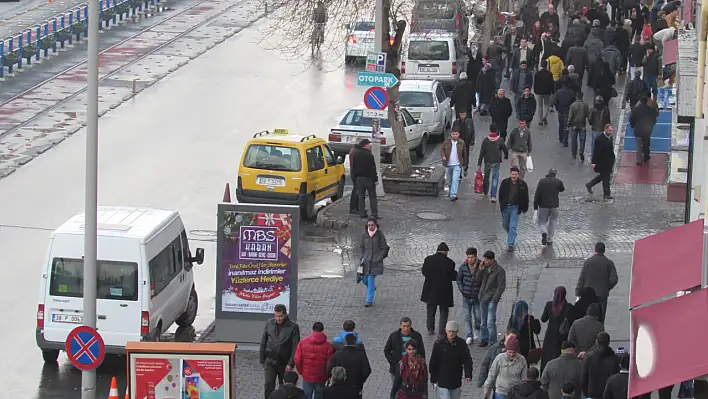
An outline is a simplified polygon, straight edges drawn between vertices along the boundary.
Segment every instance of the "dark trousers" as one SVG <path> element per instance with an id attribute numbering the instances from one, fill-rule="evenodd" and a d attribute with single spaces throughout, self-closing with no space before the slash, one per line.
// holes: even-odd
<path id="1" fill-rule="evenodd" d="M 503 139 L 505 139 L 507 135 L 508 121 L 509 120 L 493 120 L 492 122 L 497 126 L 499 135 Z"/>
<path id="2" fill-rule="evenodd" d="M 440 315 L 438 325 L 438 334 L 445 335 L 445 327 L 447 323 L 449 315 L 449 308 L 445 306 L 442 306 L 427 304 L 427 312 L 426 325 L 428 330 L 435 330 L 435 322 L 436 312 L 439 306 L 440 311 Z"/>
<path id="3" fill-rule="evenodd" d="M 359 192 L 357 183 L 356 178 L 352 177 L 352 181 L 353 187 L 350 199 L 350 212 L 354 212 L 358 213 L 359 211 L 359 196 L 358 192 Z"/>
<path id="4" fill-rule="evenodd" d="M 603 187 L 603 196 L 607 196 L 611 195 L 610 188 L 611 172 L 604 172 L 600 173 L 587 184 L 591 188 L 601 182 Z"/>
<path id="5" fill-rule="evenodd" d="M 271 394 L 275 390 L 276 382 L 276 377 L 278 381 L 278 385 L 282 385 L 285 371 L 286 365 L 281 365 L 266 361 L 264 368 L 264 395 L 265 399 L 269 399 Z"/>
<path id="6" fill-rule="evenodd" d="M 636 155 L 637 163 L 644 163 L 649 161 L 650 155 L 650 148 L 651 136 L 635 136 L 636 144 Z"/>
<path id="7" fill-rule="evenodd" d="M 378 215 L 378 205 L 376 193 L 375 183 L 372 178 L 366 177 L 357 177 L 356 181 L 358 186 L 359 209 L 360 217 L 366 217 L 365 196 L 367 192 L 368 192 L 372 216 L 377 217 Z"/>
<path id="8" fill-rule="evenodd" d="M 619 5 L 619 4 L 615 5 L 611 5 L 611 11 L 612 19 L 618 22 L 619 23 L 621 22 L 622 14 L 622 10 Z"/>
<path id="9" fill-rule="evenodd" d="M 567 120 L 568 118 L 568 114 L 559 112 L 557 116 L 558 116 L 558 131 L 559 141 L 566 146 L 568 145 L 568 131 L 566 127 Z"/>
<path id="10" fill-rule="evenodd" d="M 600 308 L 601 313 L 599 319 L 598 319 L 600 322 L 604 323 L 607 309 L 608 298 L 606 297 L 598 297 L 598 301 L 597 303 Z"/>

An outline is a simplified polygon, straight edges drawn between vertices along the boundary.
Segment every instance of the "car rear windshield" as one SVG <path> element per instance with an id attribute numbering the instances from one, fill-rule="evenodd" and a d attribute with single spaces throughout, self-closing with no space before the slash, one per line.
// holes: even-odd
<path id="1" fill-rule="evenodd" d="M 433 97 L 432 93 L 424 92 L 400 91 L 400 105 L 404 107 L 434 107 Z"/>
<path id="2" fill-rule="evenodd" d="M 247 151 L 244 162 L 244 166 L 248 168 L 270 170 L 297 172 L 301 170 L 301 162 L 300 151 L 294 148 L 275 145 L 261 144 L 251 144 Z"/>
<path id="3" fill-rule="evenodd" d="M 138 297 L 138 263 L 131 262 L 109 261 L 99 260 L 97 264 L 97 299 L 137 301 Z M 62 258 L 53 258 L 50 285 L 50 296 L 83 298 L 83 273 L 84 263 L 82 259 Z"/>
<path id="4" fill-rule="evenodd" d="M 438 61 L 449 60 L 449 46 L 447 41 L 422 40 L 418 41 L 412 41 L 409 43 L 408 58 L 410 60 L 427 60 Z"/>
<path id="5" fill-rule="evenodd" d="M 354 31 L 372 31 L 376 28 L 374 22 L 357 22 L 355 26 Z"/>
<path id="6" fill-rule="evenodd" d="M 340 123 L 340 125 L 345 126 L 368 127 L 372 127 L 372 122 L 371 118 L 367 118 L 363 116 L 363 110 L 350 110 L 344 117 Z M 380 128 L 390 128 L 390 125 L 387 119 L 381 119 L 380 122 Z"/>
<path id="7" fill-rule="evenodd" d="M 440 1 L 422 1 L 418 3 L 414 13 L 419 19 L 453 19 L 455 15 L 456 9 L 455 5 L 450 2 Z"/>

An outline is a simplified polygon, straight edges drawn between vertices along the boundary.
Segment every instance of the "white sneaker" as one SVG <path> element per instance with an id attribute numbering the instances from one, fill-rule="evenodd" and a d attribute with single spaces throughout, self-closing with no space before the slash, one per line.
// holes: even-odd
<path id="1" fill-rule="evenodd" d="M 481 336 L 481 331 L 479 330 L 475 330 L 474 333 L 474 340 L 479 340 Z"/>
<path id="2" fill-rule="evenodd" d="M 471 345 L 473 343 L 473 339 L 472 337 L 468 337 L 466 340 L 466 344 L 469 345 Z"/>

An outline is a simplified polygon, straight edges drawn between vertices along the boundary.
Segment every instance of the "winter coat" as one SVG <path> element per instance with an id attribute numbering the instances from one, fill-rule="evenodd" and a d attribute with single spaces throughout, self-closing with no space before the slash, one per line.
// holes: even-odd
<path id="1" fill-rule="evenodd" d="M 554 359 L 549 361 L 544 369 L 541 378 L 541 383 L 544 389 L 549 392 L 549 399 L 563 399 L 561 391 L 562 387 L 565 382 L 572 382 L 576 387 L 580 387 L 582 368 L 582 362 L 574 353 L 564 353 Z M 573 399 L 580 399 L 581 395 L 581 389 L 576 389 Z"/>
<path id="2" fill-rule="evenodd" d="M 602 399 L 627 399 L 628 397 L 629 374 L 629 370 L 620 370 L 620 372 L 609 377 L 605 387 Z"/>
<path id="3" fill-rule="evenodd" d="M 627 92 L 625 97 L 631 107 L 636 106 L 642 96 L 649 96 L 651 92 L 647 84 L 643 79 L 639 78 L 640 79 L 632 79 L 628 85 Z"/>
<path id="4" fill-rule="evenodd" d="M 494 72 L 490 67 L 485 72 L 484 68 L 479 74 L 477 78 L 477 89 L 479 100 L 481 104 L 489 104 L 496 93 L 495 81 L 495 77 Z"/>
<path id="5" fill-rule="evenodd" d="M 588 122 L 590 113 L 590 108 L 586 102 L 577 99 L 571 106 L 569 110 L 568 119 L 568 123 L 573 126 L 585 126 L 586 122 Z"/>
<path id="6" fill-rule="evenodd" d="M 527 379 L 527 369 L 528 367 L 526 359 L 521 355 L 517 354 L 514 360 L 509 360 L 506 353 L 500 353 L 494 360 L 490 368 L 488 377 L 484 385 L 484 392 L 489 392 L 493 391 L 498 394 L 507 395 L 512 387 L 521 383 Z"/>
<path id="7" fill-rule="evenodd" d="M 525 120 L 527 123 L 533 120 L 537 107 L 536 99 L 531 93 L 528 97 L 520 96 L 517 100 L 517 106 L 516 110 L 517 112 L 517 116 L 519 120 Z"/>
<path id="8" fill-rule="evenodd" d="M 604 106 L 600 109 L 598 109 L 598 106 L 593 106 L 590 111 L 588 119 L 591 126 L 592 131 L 598 132 L 604 130 L 604 126 L 610 123 L 610 111 L 608 107 Z"/>
<path id="9" fill-rule="evenodd" d="M 603 133 L 596 138 L 594 150 L 592 154 L 592 159 L 591 163 L 596 165 L 595 170 L 596 173 L 611 173 L 614 167 L 615 162 L 614 145 L 613 141 Z M 600 294 L 596 289 L 597 296 L 606 296 Z"/>
<path id="10" fill-rule="evenodd" d="M 603 43 L 605 46 L 614 45 L 616 41 L 617 31 L 614 27 L 610 26 L 608 26 L 605 30 L 604 34 L 603 35 Z"/>
<path id="11" fill-rule="evenodd" d="M 334 353 L 334 349 L 331 344 L 327 341 L 327 336 L 322 332 L 313 331 L 309 336 L 301 340 L 297 346 L 294 359 L 297 372 L 302 376 L 303 381 L 314 383 L 325 383 L 328 379 L 328 375 L 326 371 L 327 362 Z"/>
<path id="12" fill-rule="evenodd" d="M 259 364 L 274 363 L 280 366 L 289 366 L 293 367 L 295 363 L 294 357 L 297 346 L 300 340 L 300 332 L 298 324 L 286 317 L 284 323 L 278 326 L 274 318 L 269 319 L 265 325 L 259 349 Z"/>
<path id="13" fill-rule="evenodd" d="M 494 260 L 494 268 L 487 267 L 482 269 L 482 282 L 480 288 L 479 297 L 480 303 L 498 303 L 506 288 L 506 271 Z"/>
<path id="14" fill-rule="evenodd" d="M 643 60 L 646 53 L 645 47 L 640 43 L 632 43 L 629 47 L 628 51 L 628 55 L 629 65 L 633 67 L 638 67 L 643 65 Z"/>
<path id="15" fill-rule="evenodd" d="M 458 160 L 461 167 L 466 168 L 468 165 L 468 160 L 469 152 L 467 149 L 467 145 L 463 139 L 459 139 L 456 144 L 456 148 L 458 156 Z M 444 167 L 447 167 L 449 162 L 452 149 L 453 146 L 452 139 L 448 138 L 443 143 L 441 147 L 441 153 L 442 163 Z"/>
<path id="16" fill-rule="evenodd" d="M 622 55 L 615 45 L 610 45 L 602 50 L 601 57 L 603 61 L 609 64 L 610 70 L 613 75 L 617 74 L 620 70 L 622 66 Z"/>
<path id="17" fill-rule="evenodd" d="M 644 57 L 643 64 L 644 68 L 643 70 L 645 80 L 649 76 L 659 76 L 663 68 L 660 64 L 660 60 L 656 52 L 653 53 Z"/>
<path id="18" fill-rule="evenodd" d="M 587 397 L 594 398 L 602 398 L 606 384 L 610 376 L 619 373 L 619 360 L 613 349 L 609 347 L 605 347 L 596 349 L 587 353 L 583 362 L 581 378 L 581 385 L 583 394 Z"/>
<path id="19" fill-rule="evenodd" d="M 605 104 L 608 104 L 613 95 L 613 87 L 616 82 L 615 76 L 611 71 L 609 64 L 599 59 L 596 65 L 598 67 L 594 67 L 590 78 L 592 83 L 591 87 L 593 87 L 597 94 L 603 97 Z"/>
<path id="20" fill-rule="evenodd" d="M 372 372 L 366 352 L 354 346 L 346 346 L 341 350 L 337 351 L 330 359 L 327 365 L 327 374 L 330 375 L 333 368 L 337 366 L 343 367 L 346 371 L 346 385 L 356 387 L 360 392 L 363 388 L 364 384 Z"/>
<path id="21" fill-rule="evenodd" d="M 559 114 L 568 114 L 570 110 L 571 105 L 575 102 L 576 96 L 576 92 L 571 88 L 569 82 L 567 85 L 560 88 L 556 93 L 555 98 L 554 105 Z"/>
<path id="22" fill-rule="evenodd" d="M 538 319 L 531 315 L 525 318 L 522 326 L 519 330 L 518 326 L 513 325 L 513 315 L 512 313 L 506 329 L 515 328 L 519 331 L 519 333 L 517 338 L 519 343 L 519 349 L 518 353 L 525 357 L 527 357 L 530 350 L 537 347 L 536 341 L 536 337 L 541 331 L 541 324 Z"/>
<path id="23" fill-rule="evenodd" d="M 503 70 L 505 65 L 503 57 L 508 51 L 502 44 L 494 43 L 488 47 L 487 53 L 489 61 L 493 70 Z"/>
<path id="24" fill-rule="evenodd" d="M 349 334 L 353 334 L 356 338 L 356 347 L 362 350 L 365 350 L 364 344 L 360 339 L 358 332 L 354 331 L 341 331 L 337 337 L 333 338 L 332 345 L 335 351 L 339 351 L 345 347 L 345 336 Z"/>
<path id="25" fill-rule="evenodd" d="M 616 37 L 615 41 L 615 45 L 622 55 L 625 61 L 628 54 L 628 49 L 631 42 L 630 39 L 630 34 L 626 29 L 622 28 L 618 28 Z M 621 67 L 625 67 L 624 63 Z"/>
<path id="26" fill-rule="evenodd" d="M 532 153 L 532 141 L 530 132 L 528 128 L 521 129 L 517 128 L 514 128 L 509 135 L 507 142 L 507 146 L 511 151 L 519 153 Z"/>
<path id="27" fill-rule="evenodd" d="M 392 375 L 395 373 L 399 362 L 403 357 L 405 351 L 403 337 L 400 328 L 390 334 L 384 348 L 384 354 L 389 364 L 389 371 Z M 405 338 L 413 339 L 417 344 L 417 352 L 421 357 L 425 357 L 425 350 L 422 335 L 417 331 L 411 328 L 410 335 Z"/>
<path id="28" fill-rule="evenodd" d="M 370 150 L 363 148 L 359 148 L 352 162 L 353 167 L 350 172 L 353 178 L 363 177 L 372 179 L 375 183 L 378 179 L 377 170 L 375 160 Z"/>
<path id="29" fill-rule="evenodd" d="M 554 82 L 560 78 L 562 72 L 565 67 L 561 58 L 555 55 L 553 55 L 548 58 L 548 70 L 552 73 Z"/>
<path id="30" fill-rule="evenodd" d="M 516 385 L 510 389 L 508 394 L 507 399 L 549 399 L 548 393 L 543 390 L 539 381 L 525 381 L 520 384 Z"/>
<path id="31" fill-rule="evenodd" d="M 527 183 L 521 179 L 519 179 L 519 195 L 518 214 L 526 213 L 528 211 L 529 203 L 529 192 Z M 500 183 L 499 193 L 498 200 L 499 198 L 500 210 L 503 212 L 508 205 L 508 193 L 509 187 L 511 183 L 511 178 L 506 178 Z"/>
<path id="32" fill-rule="evenodd" d="M 400 383 L 400 387 L 396 395 L 396 399 L 420 399 L 428 397 L 428 372 L 424 357 L 419 356 L 413 357 L 413 367 L 411 367 L 411 361 L 410 354 L 402 358 L 398 365 L 398 376 Z"/>
<path id="33" fill-rule="evenodd" d="M 594 290 L 598 298 L 607 298 L 610 291 L 618 284 L 618 276 L 614 262 L 608 258 L 603 254 L 595 254 L 587 259 L 584 263 L 579 277 L 576 289 L 576 295 L 579 295 L 581 291 L 584 287 L 589 287 Z M 594 159 L 593 163 L 597 164 Z"/>
<path id="34" fill-rule="evenodd" d="M 451 100 L 450 104 L 457 113 L 464 112 L 468 112 L 471 108 L 474 102 L 475 90 L 475 85 L 467 79 L 459 79 L 454 88 L 450 96 Z"/>
<path id="35" fill-rule="evenodd" d="M 534 93 L 537 95 L 549 95 L 553 93 L 554 83 L 553 74 L 549 70 L 545 69 L 541 69 L 534 75 Z"/>
<path id="36" fill-rule="evenodd" d="M 553 175 L 547 175 L 539 181 L 535 192 L 533 205 L 534 209 L 543 208 L 559 208 L 559 193 L 564 191 L 565 189 L 562 181 Z"/>
<path id="37" fill-rule="evenodd" d="M 435 254 L 427 256 L 424 261 L 422 269 L 422 273 L 425 278 L 420 301 L 425 303 L 445 307 L 453 307 L 453 284 L 457 279 L 457 273 L 454 261 L 441 252 L 436 252 Z"/>
<path id="38" fill-rule="evenodd" d="M 658 119 L 658 110 L 640 102 L 640 103 L 633 108 L 630 114 L 629 122 L 635 133 L 635 137 L 650 137 Z"/>
<path id="39" fill-rule="evenodd" d="M 345 383 L 341 384 L 337 384 L 325 387 L 322 391 L 322 399 L 360 399 L 359 394 L 360 390 L 356 387 L 350 386 Z"/>
<path id="40" fill-rule="evenodd" d="M 456 126 L 460 131 L 460 136 L 465 142 L 469 146 L 474 146 L 476 133 L 474 123 L 471 115 L 463 120 L 459 119 L 455 122 Z"/>
<path id="41" fill-rule="evenodd" d="M 476 265 L 473 266 L 473 270 L 471 270 L 466 259 L 460 266 L 457 272 L 457 282 L 458 288 L 464 299 L 469 299 L 478 300 L 482 279 L 482 273 L 479 269 L 481 261 L 477 261 Z"/>
<path id="42" fill-rule="evenodd" d="M 269 397 L 271 399 L 306 399 L 304 391 L 300 388 L 291 383 L 286 383 L 278 387 L 278 389 L 272 392 Z"/>
<path id="43" fill-rule="evenodd" d="M 561 312 L 557 317 L 553 312 L 553 301 L 548 301 L 545 306 L 540 321 L 548 323 L 545 333 L 543 343 L 543 353 L 541 367 L 543 370 L 549 362 L 561 355 L 561 343 L 567 339 L 567 335 L 562 335 L 559 330 L 563 320 L 569 317 L 572 311 L 573 306 L 566 301 L 563 305 Z M 560 386 L 558 390 L 558 395 L 560 395 Z M 573 320 L 568 320 L 571 324 Z"/>
<path id="44" fill-rule="evenodd" d="M 604 45 L 601 39 L 591 33 L 589 37 L 585 42 L 583 47 L 585 48 L 587 55 L 590 66 L 599 58 L 600 58 Z"/>
<path id="45" fill-rule="evenodd" d="M 464 372 L 464 378 L 472 378 L 473 362 L 467 346 L 465 340 L 459 337 L 455 337 L 451 343 L 446 337 L 434 342 L 429 364 L 430 382 L 437 383 L 439 387 L 443 388 L 454 389 L 461 387 Z"/>
<path id="46" fill-rule="evenodd" d="M 533 84 L 534 78 L 532 70 L 528 69 L 522 73 L 522 69 L 516 69 L 513 71 L 510 83 L 510 90 L 514 93 L 518 95 L 522 94 L 526 87 L 532 88 Z"/>
<path id="47" fill-rule="evenodd" d="M 512 104 L 510 99 L 506 97 L 500 99 L 497 95 L 491 101 L 489 108 L 489 113 L 491 118 L 494 123 L 506 125 L 513 112 Z"/>
<path id="48" fill-rule="evenodd" d="M 540 18 L 541 26 L 545 28 L 546 26 L 547 28 L 548 23 L 552 23 L 555 28 L 559 28 L 559 17 L 557 12 L 554 12 L 551 16 L 550 12 L 546 11 L 545 12 L 541 14 Z"/>
<path id="49" fill-rule="evenodd" d="M 478 75 L 482 69 L 482 55 L 480 50 L 478 49 L 476 54 L 474 58 L 470 58 L 467 64 L 467 68 L 466 69 L 468 77 L 469 82 L 473 84 L 476 88 L 477 78 Z"/>
<path id="50" fill-rule="evenodd" d="M 361 263 L 364 275 L 373 275 L 375 276 L 383 274 L 383 260 L 388 255 L 389 247 L 387 244 L 384 234 L 379 228 L 372 238 L 367 231 L 362 232 L 360 248 L 361 258 Z"/>
<path id="51" fill-rule="evenodd" d="M 517 46 L 512 53 L 512 57 L 510 67 L 514 70 L 520 69 L 521 61 L 521 49 Z M 526 59 L 529 69 L 535 65 L 534 53 L 533 49 L 528 47 L 524 50 L 526 50 Z"/>
<path id="52" fill-rule="evenodd" d="M 596 340 L 597 334 L 604 331 L 604 325 L 594 316 L 587 315 L 573 322 L 569 331 L 568 340 L 575 344 L 577 353 L 587 351 L 592 348 Z"/>
<path id="53" fill-rule="evenodd" d="M 588 68 L 589 62 L 588 58 L 587 51 L 582 45 L 576 45 L 569 49 L 566 56 L 565 65 L 573 65 L 578 73 L 583 71 Z"/>
<path id="54" fill-rule="evenodd" d="M 502 138 L 498 135 L 494 137 L 489 136 L 484 139 L 480 147 L 480 151 L 477 165 L 481 167 L 483 160 L 486 165 L 494 164 L 498 164 L 502 162 L 502 152 L 504 155 L 504 159 L 508 159 L 508 150 Z"/>
<path id="55" fill-rule="evenodd" d="M 479 370 L 477 387 L 482 388 L 488 376 L 491 365 L 496 357 L 501 353 L 505 352 L 504 339 L 503 337 L 501 340 L 496 342 L 488 348 L 486 352 Z"/>

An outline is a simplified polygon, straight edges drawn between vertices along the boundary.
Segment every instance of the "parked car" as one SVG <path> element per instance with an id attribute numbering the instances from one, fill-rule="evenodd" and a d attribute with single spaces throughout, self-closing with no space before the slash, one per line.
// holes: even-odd
<path id="1" fill-rule="evenodd" d="M 345 63 L 352 63 L 365 60 L 368 54 L 375 51 L 374 49 L 375 31 L 375 22 L 371 20 L 357 22 L 352 25 L 347 25 L 346 28 L 350 30 L 345 49 Z M 390 32 L 390 37 L 394 37 L 394 32 Z"/>
<path id="2" fill-rule="evenodd" d="M 467 54 L 465 47 L 457 35 L 446 33 L 414 33 L 409 35 L 403 55 L 403 60 L 401 66 L 401 75 L 403 79 L 414 80 L 439 80 L 449 91 L 457 81 L 460 72 L 465 70 L 466 66 Z"/>
<path id="3" fill-rule="evenodd" d="M 328 143 L 338 157 L 344 158 L 359 140 L 372 137 L 372 119 L 364 117 L 363 113 L 366 108 L 362 103 L 345 112 L 339 124 L 331 129 L 329 136 Z M 401 109 L 409 148 L 415 151 L 417 156 L 421 158 L 425 156 L 429 134 L 427 127 L 420 119 L 416 120 L 407 109 Z M 390 123 L 387 119 L 380 119 L 381 141 L 381 154 L 384 162 L 392 164 L 395 160 L 395 142 Z"/>
<path id="4" fill-rule="evenodd" d="M 400 95 L 400 103 L 401 107 L 409 111 L 413 118 L 422 120 L 423 124 L 427 126 L 428 130 L 433 137 L 440 139 L 444 138 L 444 133 L 451 125 L 453 118 L 453 113 L 450 104 L 451 100 L 447 95 L 440 82 L 436 80 L 402 80 L 399 87 Z"/>
<path id="5" fill-rule="evenodd" d="M 411 16 L 411 22 L 410 33 L 427 33 L 433 31 L 439 31 L 452 33 L 458 35 L 465 44 L 468 40 L 468 36 L 469 22 L 468 17 L 469 13 L 465 2 L 460 0 L 416 0 L 414 4 Z"/>

